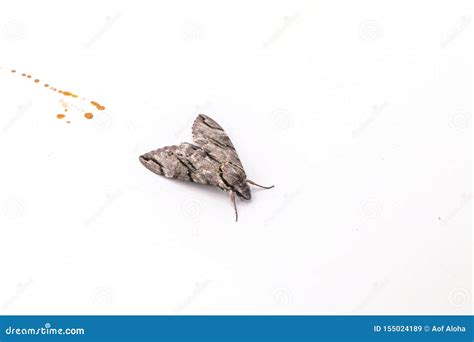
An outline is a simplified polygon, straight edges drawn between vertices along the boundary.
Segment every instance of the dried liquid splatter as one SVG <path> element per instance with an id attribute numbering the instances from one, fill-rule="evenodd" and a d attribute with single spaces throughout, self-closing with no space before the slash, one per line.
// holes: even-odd
<path id="1" fill-rule="evenodd" d="M 84 107 L 93 106 L 96 110 L 101 111 L 105 110 L 105 106 L 102 105 L 95 101 L 90 100 L 84 97 L 82 97 L 70 91 L 65 91 L 52 86 L 48 83 L 44 83 L 43 85 L 45 89 L 48 89 L 70 99 L 69 101 L 74 101 L 72 102 L 68 102 L 64 99 L 60 99 L 60 104 L 62 105 L 64 113 L 68 112 L 70 117 L 73 112 L 78 112 L 83 113 L 83 117 L 88 120 L 94 119 L 94 114 L 89 110 L 84 109 Z M 39 84 L 43 82 L 38 78 L 32 78 L 32 75 L 27 73 L 21 73 L 21 76 L 27 79 L 31 79 L 34 83 Z M 57 119 L 63 119 L 67 116 L 64 114 L 56 114 Z M 11 74 L 17 74 L 17 69 L 10 69 Z M 70 123 L 72 121 L 67 119 L 66 123 Z M 71 109 L 72 113 L 68 110 Z M 0 66 L 0 70 L 2 69 Z"/>

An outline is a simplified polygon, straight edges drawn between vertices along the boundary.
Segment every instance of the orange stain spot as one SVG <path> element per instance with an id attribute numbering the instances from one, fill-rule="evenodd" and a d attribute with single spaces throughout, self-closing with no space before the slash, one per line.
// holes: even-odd
<path id="1" fill-rule="evenodd" d="M 75 94 L 67 91 L 58 91 L 61 93 L 65 96 L 70 96 L 76 98 L 79 96 Z"/>
<path id="2" fill-rule="evenodd" d="M 93 118 L 93 114 L 91 113 L 85 113 L 84 116 L 86 119 L 92 119 Z"/>
<path id="3" fill-rule="evenodd" d="M 89 102 L 99 110 L 105 110 L 105 107 L 94 101 Z"/>
<path id="4" fill-rule="evenodd" d="M 58 119 L 62 119 L 66 116 L 63 114 L 57 114 L 56 118 L 57 117 Z"/>

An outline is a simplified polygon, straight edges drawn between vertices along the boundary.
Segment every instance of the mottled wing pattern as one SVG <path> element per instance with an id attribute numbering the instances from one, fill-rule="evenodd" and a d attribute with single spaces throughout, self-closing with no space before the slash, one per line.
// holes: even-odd
<path id="1" fill-rule="evenodd" d="M 227 187 L 219 175 L 219 171 L 220 163 L 200 147 L 187 143 L 183 143 L 178 145 L 164 147 L 147 153 L 139 157 L 141 162 L 146 168 L 155 173 L 170 178 L 215 186 L 226 189 Z"/>
<path id="2" fill-rule="evenodd" d="M 244 171 L 241 162 L 235 149 L 230 139 L 221 126 L 208 116 L 201 114 L 200 113 L 194 122 L 192 129 L 193 139 L 196 144 L 200 146 L 214 158 L 221 163 L 230 163 L 238 167 Z"/>

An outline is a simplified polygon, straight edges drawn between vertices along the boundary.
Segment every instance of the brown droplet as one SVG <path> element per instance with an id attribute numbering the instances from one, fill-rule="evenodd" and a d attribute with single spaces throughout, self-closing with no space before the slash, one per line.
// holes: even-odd
<path id="1" fill-rule="evenodd" d="M 45 88 L 49 87 L 49 84 L 44 84 L 44 87 L 47 87 Z"/>
<path id="2" fill-rule="evenodd" d="M 31 78 L 31 75 L 27 75 L 27 78 Z"/>
<path id="3" fill-rule="evenodd" d="M 16 73 L 16 70 L 11 70 L 12 73 Z"/>
<path id="4" fill-rule="evenodd" d="M 22 73 L 21 76 L 25 77 L 27 75 L 24 73 Z"/>
<path id="5" fill-rule="evenodd" d="M 39 83 L 41 81 L 39 79 L 35 79 L 34 81 L 35 83 Z"/>
<path id="6" fill-rule="evenodd" d="M 65 96 L 70 96 L 76 98 L 79 96 L 75 94 L 67 91 L 60 91 L 62 90 L 58 91 L 61 93 Z"/>
<path id="7" fill-rule="evenodd" d="M 91 113 L 85 113 L 84 116 L 86 119 L 92 119 L 93 118 L 93 114 Z"/>
<path id="8" fill-rule="evenodd" d="M 69 124 L 70 124 L 70 121 L 65 121 Z"/>
<path id="9" fill-rule="evenodd" d="M 94 101 L 89 102 L 99 110 L 105 110 L 105 107 Z"/>

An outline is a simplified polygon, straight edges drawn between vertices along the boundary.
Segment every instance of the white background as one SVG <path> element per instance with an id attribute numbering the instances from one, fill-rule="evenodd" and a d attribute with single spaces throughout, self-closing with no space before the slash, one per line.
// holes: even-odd
<path id="1" fill-rule="evenodd" d="M 1 265 L 0 314 L 463 314 L 471 312 L 471 210 L 472 24 L 472 1 L 371 1 L 80 1 L 2 1 L 0 7 L 0 254 Z M 191 140 L 191 125 L 198 112 L 212 116 L 230 134 L 250 179 L 266 185 L 275 184 L 274 190 L 254 190 L 252 202 L 239 202 L 240 221 L 235 224 L 231 202 L 221 190 L 173 181 L 152 174 L 139 163 L 137 156 L 155 148 Z M 54 117 L 61 112 L 58 95 L 9 72 L 10 68 L 29 73 L 60 88 L 98 101 L 108 108 L 88 121 L 79 112 L 68 114 L 70 125 Z M 76 105 L 89 108 L 84 101 Z"/>

